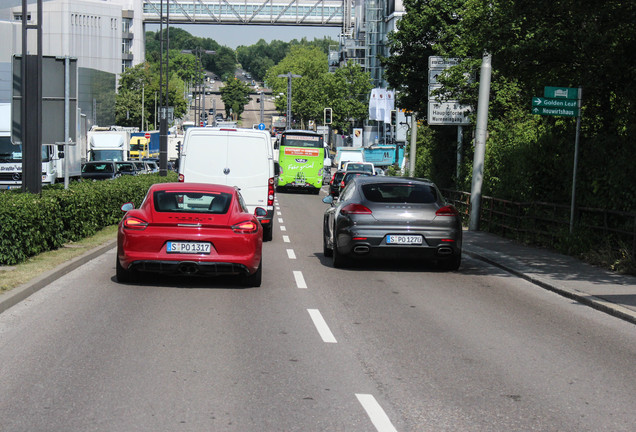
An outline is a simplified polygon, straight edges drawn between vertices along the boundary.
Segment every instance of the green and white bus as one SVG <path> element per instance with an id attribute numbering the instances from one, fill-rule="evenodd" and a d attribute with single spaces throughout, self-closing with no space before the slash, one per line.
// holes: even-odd
<path id="1" fill-rule="evenodd" d="M 279 151 L 279 165 L 280 169 L 277 185 L 279 189 L 287 189 L 308 190 L 318 195 L 323 181 L 323 166 L 325 155 L 323 135 L 312 131 L 296 130 L 288 130 L 281 133 Z"/>

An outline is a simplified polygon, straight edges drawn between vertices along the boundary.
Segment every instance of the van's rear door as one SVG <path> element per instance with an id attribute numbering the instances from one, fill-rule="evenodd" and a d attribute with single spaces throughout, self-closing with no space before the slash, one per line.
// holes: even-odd
<path id="1" fill-rule="evenodd" d="M 227 166 L 230 170 L 227 185 L 239 187 L 242 196 L 251 213 L 257 207 L 267 208 L 268 184 L 270 174 L 271 156 L 271 143 L 265 133 L 240 130 L 229 132 L 227 159 Z"/>
<path id="2" fill-rule="evenodd" d="M 184 165 L 180 171 L 185 174 L 185 182 L 192 182 L 209 183 L 220 184 L 227 184 L 226 168 L 228 167 L 227 161 L 228 145 L 228 132 L 224 131 L 219 132 L 204 128 L 191 130 L 184 149 L 185 156 L 183 159 Z"/>

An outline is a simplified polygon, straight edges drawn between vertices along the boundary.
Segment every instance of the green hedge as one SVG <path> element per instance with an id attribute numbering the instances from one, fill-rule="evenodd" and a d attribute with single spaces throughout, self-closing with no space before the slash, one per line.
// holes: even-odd
<path id="1" fill-rule="evenodd" d="M 13 265 L 21 262 L 34 255 L 58 248 L 68 241 L 77 241 L 94 234 L 106 226 L 117 224 L 123 215 L 120 206 L 126 202 L 133 202 L 138 208 L 149 188 L 154 183 L 177 181 L 177 174 L 170 171 L 166 177 L 155 174 L 135 176 L 124 176 L 111 181 L 88 181 L 72 182 L 67 190 L 61 185 L 45 187 L 40 195 L 9 191 L 0 192 L 0 265 Z"/>

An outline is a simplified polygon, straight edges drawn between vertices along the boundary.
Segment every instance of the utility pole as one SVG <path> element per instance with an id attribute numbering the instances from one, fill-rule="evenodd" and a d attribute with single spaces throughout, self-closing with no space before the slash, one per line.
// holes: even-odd
<path id="1" fill-rule="evenodd" d="M 29 24 L 27 20 L 29 14 L 27 8 L 27 0 L 22 0 L 22 44 L 21 67 L 21 132 L 22 154 L 22 191 L 38 194 L 42 192 L 42 180 L 41 176 L 42 166 L 42 24 L 43 20 L 42 7 L 42 0 L 37 0 L 37 23 L 33 25 Z M 36 30 L 37 36 L 37 55 L 28 55 L 27 33 L 30 28 Z"/>
<path id="2" fill-rule="evenodd" d="M 491 77 L 491 54 L 484 52 L 482 63 L 480 77 L 478 105 L 474 156 L 471 195 L 471 205 L 469 227 L 470 231 L 478 231 L 480 218 L 482 188 L 487 130 L 489 100 L 489 96 Z"/>
<path id="3" fill-rule="evenodd" d="M 292 99 L 292 78 L 301 78 L 301 75 L 292 74 L 290 71 L 286 74 L 281 74 L 276 76 L 283 78 L 286 77 L 288 81 L 287 84 L 287 104 L 286 129 L 291 129 L 292 117 L 291 111 Z"/>
<path id="4" fill-rule="evenodd" d="M 168 103 L 169 63 L 169 15 L 170 5 L 168 0 L 167 5 L 165 22 L 166 26 L 166 31 L 164 36 L 163 29 L 164 20 L 163 11 L 163 0 L 160 1 L 160 35 L 161 39 L 160 44 L 160 128 L 159 170 L 160 176 L 167 176 L 167 158 L 168 148 L 167 150 Z M 165 37 L 166 47 L 165 62 L 163 53 L 164 45 L 164 39 Z M 165 67 L 165 84 L 163 77 Z"/>

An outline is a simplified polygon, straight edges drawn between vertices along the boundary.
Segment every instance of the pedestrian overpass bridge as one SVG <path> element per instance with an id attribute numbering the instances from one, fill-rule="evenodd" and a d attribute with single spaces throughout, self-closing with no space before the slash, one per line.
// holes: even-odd
<path id="1" fill-rule="evenodd" d="M 162 17 L 165 24 L 169 11 L 169 24 L 235 24 L 268 25 L 321 26 L 350 28 L 352 20 L 352 6 L 353 0 L 163 0 L 163 17 L 161 13 L 161 0 L 143 0 L 143 22 L 148 23 L 161 23 Z"/>

